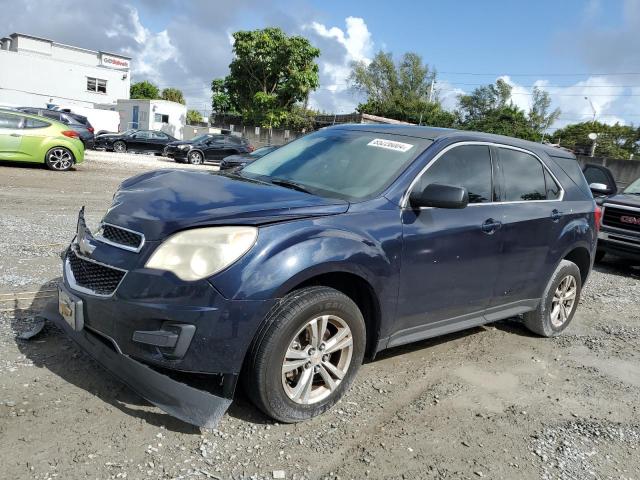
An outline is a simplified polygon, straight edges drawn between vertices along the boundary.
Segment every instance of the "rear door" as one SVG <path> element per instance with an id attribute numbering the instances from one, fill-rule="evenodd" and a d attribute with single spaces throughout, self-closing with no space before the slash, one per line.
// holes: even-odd
<path id="1" fill-rule="evenodd" d="M 558 244 L 557 240 L 567 220 L 569 212 L 564 212 L 562 198 L 564 194 L 559 184 L 537 155 L 531 152 L 510 146 L 495 146 L 493 150 L 498 160 L 498 169 L 501 188 L 503 251 L 499 257 L 500 269 L 496 284 L 496 289 L 492 306 L 527 306 L 527 302 L 539 298 L 559 255 L 555 250 Z"/>
<path id="2" fill-rule="evenodd" d="M 162 153 L 165 146 L 169 141 L 168 135 L 163 132 L 157 131 L 152 131 L 151 134 L 151 143 L 150 147 L 152 147 L 155 153 Z"/>
<path id="3" fill-rule="evenodd" d="M 22 136 L 23 132 L 20 128 L 25 117 L 9 113 L 0 112 L 0 160 L 18 160 L 21 148 Z"/>

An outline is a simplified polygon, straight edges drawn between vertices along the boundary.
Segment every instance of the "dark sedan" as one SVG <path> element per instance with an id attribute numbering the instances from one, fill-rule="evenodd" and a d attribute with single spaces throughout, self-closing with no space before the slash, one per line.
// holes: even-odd
<path id="1" fill-rule="evenodd" d="M 226 157 L 223 160 L 220 164 L 220 170 L 233 170 L 241 168 L 277 149 L 279 146 L 270 145 L 261 147 L 249 153 L 237 154 Z"/>
<path id="2" fill-rule="evenodd" d="M 189 163 L 195 165 L 202 164 L 207 161 L 219 163 L 225 158 L 231 155 L 240 154 L 244 154 L 252 152 L 254 148 L 245 138 L 233 135 L 221 134 L 203 134 L 189 141 L 181 141 L 168 144 L 164 151 L 164 156 L 172 158 L 179 163 Z"/>
<path id="3" fill-rule="evenodd" d="M 48 118 L 58 121 L 69 126 L 69 128 L 77 133 L 85 148 L 85 149 L 94 148 L 94 129 L 87 117 L 69 112 L 65 112 L 56 110 L 31 107 L 20 107 L 17 110 L 30 114 Z"/>
<path id="4" fill-rule="evenodd" d="M 150 130 L 129 130 L 116 134 L 103 134 L 96 137 L 96 148 L 101 148 L 119 153 L 131 152 L 148 153 L 159 155 L 162 153 L 167 144 L 178 141 L 176 138 L 162 131 Z"/>

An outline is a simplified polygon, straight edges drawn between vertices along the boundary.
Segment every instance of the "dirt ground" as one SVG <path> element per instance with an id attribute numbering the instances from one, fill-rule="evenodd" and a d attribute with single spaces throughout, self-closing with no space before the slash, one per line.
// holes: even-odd
<path id="1" fill-rule="evenodd" d="M 1 164 L 0 174 L 0 477 L 8 479 L 155 479 L 368 478 L 403 479 L 640 479 L 640 268 L 614 257 L 597 266 L 586 288 L 576 316 L 564 335 L 553 340 L 531 336 L 515 319 L 388 351 L 363 367 L 350 393 L 327 414 L 298 425 L 280 425 L 264 417 L 240 393 L 216 430 L 202 431 L 172 418 L 135 395 L 89 359 L 51 325 L 29 342 L 16 337 L 29 330 L 42 304 L 55 295 L 54 282 L 60 274 L 60 252 L 72 237 L 79 208 L 85 204 L 90 227 L 97 225 L 119 183 L 128 176 L 153 168 L 175 167 L 173 163 L 152 157 L 91 154 L 88 161 L 70 173 L 53 173 L 40 168 Z"/>

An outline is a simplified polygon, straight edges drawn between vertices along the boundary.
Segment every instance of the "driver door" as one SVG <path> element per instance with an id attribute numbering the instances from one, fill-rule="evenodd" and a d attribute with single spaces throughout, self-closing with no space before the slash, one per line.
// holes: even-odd
<path id="1" fill-rule="evenodd" d="M 489 146 L 481 144 L 461 144 L 445 148 L 418 180 L 414 188 L 424 189 L 426 185 L 434 183 L 466 187 L 469 193 L 469 205 L 462 209 L 424 207 L 417 209 L 408 204 L 402 209 L 403 247 L 401 267 L 397 321 L 398 331 L 392 336 L 389 345 L 396 345 L 484 323 L 484 312 L 491 301 L 499 269 L 502 244 L 501 225 L 501 204 L 495 203 L 496 197 L 493 163 Z"/>

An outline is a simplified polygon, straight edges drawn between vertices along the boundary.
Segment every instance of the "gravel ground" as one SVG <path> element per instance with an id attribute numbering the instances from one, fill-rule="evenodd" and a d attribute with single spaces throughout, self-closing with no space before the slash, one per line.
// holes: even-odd
<path id="1" fill-rule="evenodd" d="M 640 422 L 638 412 L 640 383 L 640 267 L 612 257 L 597 267 L 586 287 L 575 320 L 562 337 L 549 340 L 531 336 L 515 319 L 384 352 L 375 361 L 363 366 L 353 388 L 339 404 L 323 416 L 302 424 L 282 425 L 265 418 L 240 394 L 216 430 L 203 431 L 178 421 L 145 402 L 97 366 L 51 325 L 29 342 L 17 337 L 34 326 L 34 316 L 55 293 L 55 281 L 60 272 L 59 253 L 72 237 L 78 209 L 85 204 L 90 228 L 95 226 L 109 204 L 114 190 L 125 177 L 153 168 L 175 167 L 175 163 L 163 158 L 90 152 L 87 162 L 68 174 L 53 173 L 34 167 L 0 164 L 0 371 L 0 462 L 3 479 L 65 479 L 106 478 L 159 479 L 339 479 L 385 478 L 392 479 L 500 479 L 640 479 Z"/>

